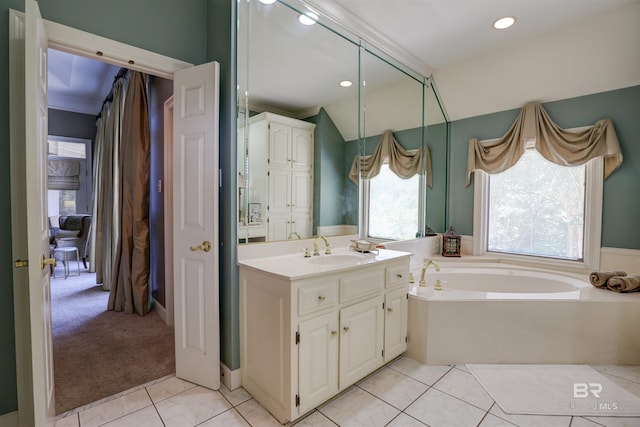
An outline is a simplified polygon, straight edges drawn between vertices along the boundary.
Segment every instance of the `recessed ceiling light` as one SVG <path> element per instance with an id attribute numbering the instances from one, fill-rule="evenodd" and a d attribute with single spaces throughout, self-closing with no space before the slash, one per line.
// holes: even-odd
<path id="1" fill-rule="evenodd" d="M 276 3 L 274 2 L 277 0 L 259 0 L 261 3 L 269 5 L 270 4 Z"/>
<path id="2" fill-rule="evenodd" d="M 348 80 L 344 80 L 340 82 L 340 86 L 345 87 L 345 88 L 348 87 L 352 86 L 352 82 Z"/>
<path id="3" fill-rule="evenodd" d="M 304 12 L 306 13 L 300 15 L 298 19 L 301 24 L 309 26 L 315 24 L 318 19 L 318 15 L 316 13 L 312 12 Z"/>
<path id="4" fill-rule="evenodd" d="M 499 18 L 495 22 L 494 20 L 493 26 L 494 28 L 499 30 L 506 29 L 510 27 L 515 23 L 516 19 L 515 17 L 511 16 L 507 16 Z"/>

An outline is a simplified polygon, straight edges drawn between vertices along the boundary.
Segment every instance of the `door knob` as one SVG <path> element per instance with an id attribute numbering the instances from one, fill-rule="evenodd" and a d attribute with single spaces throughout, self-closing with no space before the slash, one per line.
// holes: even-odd
<path id="1" fill-rule="evenodd" d="M 55 267 L 57 264 L 56 259 L 54 258 L 46 258 L 44 257 L 46 256 L 42 255 L 40 260 L 40 264 L 41 270 L 45 270 L 44 269 L 46 265 L 51 265 Z"/>
<path id="2" fill-rule="evenodd" d="M 388 307 L 387 310 L 387 311 L 391 313 L 392 311 L 393 313 L 393 308 L 392 307 Z"/>
<path id="3" fill-rule="evenodd" d="M 201 244 L 196 246 L 191 246 L 190 249 L 193 252 L 201 250 L 205 252 L 209 252 L 211 249 L 211 244 L 209 241 L 205 241 Z"/>
<path id="4" fill-rule="evenodd" d="M 19 259 L 14 262 L 14 267 L 17 268 L 24 268 L 28 267 L 29 263 L 28 260 L 21 260 Z"/>
<path id="5" fill-rule="evenodd" d="M 347 326 L 346 326 L 344 327 L 343 328 L 343 329 L 345 333 L 349 331 L 351 329 Z"/>

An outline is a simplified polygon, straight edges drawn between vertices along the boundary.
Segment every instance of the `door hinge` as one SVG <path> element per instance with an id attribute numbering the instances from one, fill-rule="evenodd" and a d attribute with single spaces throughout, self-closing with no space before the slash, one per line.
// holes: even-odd
<path id="1" fill-rule="evenodd" d="M 383 301 L 382 306 L 383 311 L 385 308 L 385 304 Z"/>
<path id="2" fill-rule="evenodd" d="M 296 395 L 295 398 L 295 406 L 298 407 L 300 406 L 300 400 L 299 395 Z"/>
<path id="3" fill-rule="evenodd" d="M 300 340 L 300 336 L 299 332 L 296 332 L 295 337 L 295 343 L 296 345 L 299 344 Z"/>
<path id="4" fill-rule="evenodd" d="M 21 260 L 19 259 L 14 262 L 14 267 L 17 268 L 25 268 L 29 266 L 29 261 L 27 260 Z"/>
<path id="5" fill-rule="evenodd" d="M 408 336 L 405 336 L 405 343 L 408 343 Z"/>
<path id="6" fill-rule="evenodd" d="M 384 358 L 384 348 L 381 352 L 382 357 Z"/>

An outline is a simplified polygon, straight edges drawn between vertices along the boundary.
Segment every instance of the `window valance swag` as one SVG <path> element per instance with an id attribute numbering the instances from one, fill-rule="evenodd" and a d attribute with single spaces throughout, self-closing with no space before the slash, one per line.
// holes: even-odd
<path id="1" fill-rule="evenodd" d="M 476 137 L 469 141 L 468 152 L 466 186 L 470 184 L 471 173 L 478 168 L 489 173 L 498 173 L 506 170 L 515 165 L 525 151 L 525 141 L 535 139 L 535 147 L 542 156 L 553 163 L 564 166 L 575 166 L 583 164 L 596 157 L 604 157 L 604 177 L 606 178 L 618 168 L 622 162 L 623 158 L 613 123 L 610 119 L 603 119 L 588 127 L 575 130 L 564 130 L 553 122 L 540 103 L 531 103 L 524 106 L 516 120 L 506 134 L 497 140 L 482 144 Z"/>
<path id="2" fill-rule="evenodd" d="M 358 182 L 358 159 L 360 159 L 361 165 L 361 173 L 363 179 L 371 179 L 379 174 L 382 165 L 386 159 L 388 159 L 389 167 L 395 174 L 404 179 L 408 179 L 414 175 L 420 173 L 422 168 L 423 150 L 425 162 L 428 187 L 432 187 L 432 171 L 429 147 L 425 145 L 424 150 L 417 149 L 413 150 L 407 150 L 401 146 L 393 136 L 392 131 L 388 130 L 382 136 L 373 154 L 366 156 L 355 156 L 349 174 L 350 179 L 357 184 Z"/>
<path id="3" fill-rule="evenodd" d="M 53 190 L 80 190 L 80 164 L 78 161 L 68 160 L 54 160 L 52 159 L 47 161 L 48 189 Z"/>

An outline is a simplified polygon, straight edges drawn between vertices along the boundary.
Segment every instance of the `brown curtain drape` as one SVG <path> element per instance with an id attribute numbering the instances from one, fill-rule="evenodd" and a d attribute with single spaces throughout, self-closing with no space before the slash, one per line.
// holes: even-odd
<path id="1" fill-rule="evenodd" d="M 121 180 L 120 237 L 117 247 L 113 268 L 113 281 L 110 291 L 108 306 L 109 310 L 122 311 L 129 313 L 136 313 L 143 316 L 149 312 L 150 305 L 149 286 L 149 192 L 150 160 L 150 145 L 147 96 L 145 76 L 138 72 L 130 71 L 123 112 L 122 131 L 122 140 L 120 156 Z"/>
<path id="2" fill-rule="evenodd" d="M 470 184 L 471 173 L 478 168 L 489 173 L 499 173 L 512 167 L 524 153 L 526 140 L 535 139 L 535 147 L 543 157 L 553 163 L 564 166 L 574 166 L 583 164 L 596 157 L 604 157 L 604 177 L 606 178 L 622 164 L 623 157 L 613 123 L 610 119 L 603 119 L 588 127 L 577 130 L 565 130 L 553 122 L 540 103 L 531 103 L 524 106 L 516 120 L 504 136 L 495 141 L 483 143 L 476 138 L 469 140 L 466 185 Z"/>
<path id="3" fill-rule="evenodd" d="M 355 156 L 349 174 L 350 179 L 357 184 L 358 182 L 358 162 L 359 158 L 361 167 L 360 172 L 363 179 L 371 179 L 379 174 L 382 165 L 386 159 L 388 159 L 389 167 L 395 174 L 404 179 L 407 179 L 421 172 L 423 156 L 425 160 L 427 183 L 432 188 L 432 173 L 430 153 L 428 145 L 424 147 L 424 157 L 421 149 L 412 150 L 406 150 L 395 139 L 391 130 L 386 130 L 382 136 L 373 154 L 366 156 Z"/>

